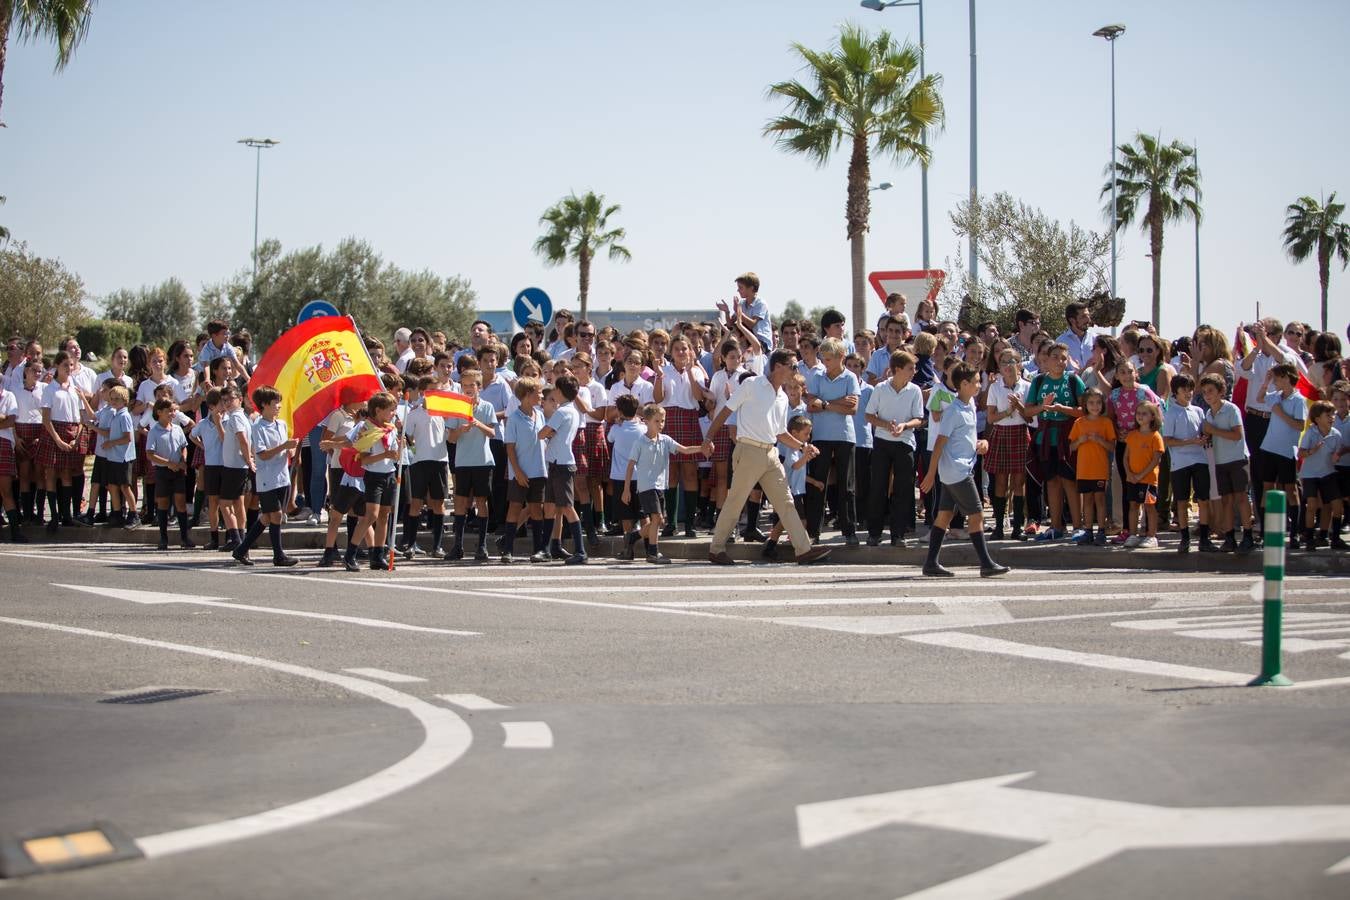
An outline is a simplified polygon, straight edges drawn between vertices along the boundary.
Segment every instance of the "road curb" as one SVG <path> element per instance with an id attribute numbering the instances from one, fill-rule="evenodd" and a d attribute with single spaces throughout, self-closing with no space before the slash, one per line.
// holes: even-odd
<path id="1" fill-rule="evenodd" d="M 1262 574 L 1262 558 L 1259 552 L 1244 557 L 1228 554 L 1177 553 L 1175 535 L 1167 534 L 1160 538 L 1164 545 L 1157 549 L 1129 550 L 1113 547 L 1081 547 L 1065 542 L 990 542 L 990 550 L 997 560 L 1016 569 L 1058 571 L 1134 568 L 1183 573 L 1248 574 L 1258 577 Z M 23 529 L 31 543 L 24 545 L 0 544 L 10 549 L 59 552 L 61 545 L 72 543 L 110 543 L 157 545 L 159 536 L 156 526 L 143 526 L 135 530 L 102 527 L 62 529 L 53 536 L 37 526 Z M 925 556 L 924 548 L 848 547 L 837 536 L 825 542 L 833 551 L 827 561 L 833 564 L 885 564 L 921 566 Z M 1350 553 L 1322 550 L 1314 552 L 1292 551 L 1286 557 L 1286 572 L 1291 575 L 1350 575 Z M 292 523 L 283 526 L 283 544 L 286 549 L 323 549 L 326 529 Z M 707 537 L 663 539 L 661 551 L 672 559 L 706 560 L 710 542 Z M 964 566 L 979 565 L 972 545 L 965 539 L 949 539 L 943 546 L 943 562 Z M 761 562 L 761 545 L 739 542 L 728 545 L 727 552 L 736 561 Z M 620 538 L 602 538 L 594 557 L 612 558 L 620 545 Z M 779 559 L 788 562 L 793 558 L 790 543 L 780 542 Z M 207 529 L 199 528 L 192 531 L 193 540 L 202 545 L 208 538 Z M 178 543 L 177 528 L 172 528 L 169 545 L 176 550 Z M 476 544 L 471 536 L 465 545 L 470 554 Z M 339 546 L 345 546 L 345 532 L 339 535 Z M 427 546 L 427 535 L 422 535 L 421 545 Z"/>

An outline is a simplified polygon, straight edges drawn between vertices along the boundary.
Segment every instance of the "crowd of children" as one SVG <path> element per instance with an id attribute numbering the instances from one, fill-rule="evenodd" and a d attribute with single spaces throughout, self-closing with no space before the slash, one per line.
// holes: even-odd
<path id="1" fill-rule="evenodd" d="M 665 563 L 660 540 L 710 530 L 725 504 L 737 434 L 735 413 L 719 417 L 744 380 L 763 375 L 772 349 L 794 351 L 798 369 L 785 385 L 789 442 L 777 444 L 790 494 L 813 543 L 835 527 L 845 543 L 907 547 L 927 539 L 926 574 L 949 575 L 937 560 L 945 537 L 963 531 L 976 546 L 983 574 L 1002 574 L 985 540 L 1070 541 L 1081 546 L 1157 547 L 1160 533 L 1176 531 L 1178 552 L 1251 553 L 1262 541 L 1264 491 L 1287 493 L 1291 549 L 1343 548 L 1344 500 L 1350 497 L 1350 385 L 1336 335 L 1319 334 L 1310 348 L 1272 319 L 1245 328 L 1251 351 L 1235 357 L 1224 334 L 1207 327 L 1169 344 L 1136 322 L 1118 338 L 1088 333 L 1091 322 L 1083 303 L 1065 309 L 1066 333 L 1052 339 L 1033 312 L 1020 310 L 1008 337 L 988 322 L 966 332 L 927 309 L 924 323 L 911 323 L 897 294 L 876 328 L 845 336 L 840 314 L 770 326 L 754 273 L 745 273 L 716 321 L 625 334 L 562 314 L 552 336 L 533 328 L 502 344 L 480 320 L 463 348 L 420 329 L 400 329 L 392 360 L 379 340 L 366 338 L 385 390 L 334 410 L 311 435 L 289 435 L 277 391 L 263 386 L 245 397 L 250 361 L 224 321 L 213 321 L 194 343 L 115 349 L 101 375 L 84 365 L 78 341 L 67 337 L 51 358 L 35 340 L 10 339 L 0 395 L 0 492 L 11 541 L 30 541 L 23 527 L 158 526 L 160 550 L 168 550 L 172 524 L 182 548 L 193 549 L 192 526 L 207 525 L 208 546 L 250 566 L 249 552 L 267 530 L 275 566 L 296 565 L 281 546 L 284 521 L 328 519 L 322 566 L 388 568 L 394 553 L 464 560 L 471 549 L 473 560 L 587 562 L 600 535 L 622 536 L 618 557 Z M 739 536 L 775 559 L 782 527 L 772 518 L 760 530 L 764 499 L 756 490 L 735 517 Z M 449 389 L 465 395 L 473 412 L 469 421 L 442 418 L 427 411 L 424 392 Z"/>

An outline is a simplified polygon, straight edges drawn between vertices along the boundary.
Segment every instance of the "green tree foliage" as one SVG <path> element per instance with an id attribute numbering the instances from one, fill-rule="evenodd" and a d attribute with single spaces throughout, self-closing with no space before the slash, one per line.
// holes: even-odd
<path id="1" fill-rule="evenodd" d="M 0 0 L 0 103 L 3 99 L 3 77 L 7 55 L 8 39 L 12 35 L 22 42 L 41 40 L 55 42 L 57 51 L 55 69 L 58 73 L 69 63 L 75 50 L 87 34 L 94 0 Z"/>
<path id="2" fill-rule="evenodd" d="M 916 159 L 923 165 L 931 164 L 931 151 L 924 138 L 925 130 L 941 128 L 944 112 L 940 93 L 941 75 L 918 77 L 921 50 L 908 43 L 900 45 L 883 29 L 874 37 L 855 24 L 844 24 L 834 45 L 822 52 L 795 43 L 791 49 L 805 62 L 806 83 L 797 80 L 773 84 L 767 89 L 769 97 L 788 101 L 788 113 L 770 120 L 763 129 L 783 151 L 805 155 L 821 167 L 827 164 L 833 152 L 846 145 L 849 154 L 845 216 L 851 255 L 852 325 L 865 326 L 869 317 L 866 298 L 865 234 L 870 225 L 870 160 L 874 154 L 903 166 Z"/>
<path id="3" fill-rule="evenodd" d="M 983 321 L 994 320 L 1005 334 L 1013 330 L 1015 310 L 1024 307 L 1039 313 L 1048 329 L 1062 322 L 1066 304 L 1105 291 L 1108 284 L 1110 235 L 1086 230 L 1071 221 L 1066 226 L 1004 192 L 959 203 L 950 216 L 955 234 L 963 240 L 973 234 L 977 237 L 982 276 L 979 286 L 973 284 L 959 248 L 956 259 L 947 261 L 949 276 L 938 299 L 944 317 L 956 317 L 963 327 L 971 328 Z M 1099 301 L 1093 305 L 1094 320 L 1103 325 L 1118 324 L 1124 303 L 1115 304 L 1118 310 Z"/>
<path id="4" fill-rule="evenodd" d="M 571 259 L 579 265 L 579 318 L 587 317 L 591 263 L 599 253 L 605 252 L 610 260 L 624 262 L 631 260 L 631 252 L 619 242 L 627 239 L 623 227 L 610 227 L 609 218 L 621 211 L 619 204 L 606 205 L 604 196 L 589 192 L 579 198 L 574 192 L 547 209 L 540 218 L 540 223 L 549 229 L 534 242 L 533 249 L 547 265 L 558 266 Z"/>
<path id="5" fill-rule="evenodd" d="M 1190 218 L 1198 222 L 1201 218 L 1199 175 L 1193 148 L 1179 141 L 1164 145 L 1161 138 L 1139 133 L 1134 144 L 1121 144 L 1114 174 L 1109 163 L 1105 172 L 1116 185 L 1116 219 L 1120 231 L 1137 222 L 1149 239 L 1152 268 L 1152 323 L 1161 331 L 1161 269 L 1165 224 Z M 1101 190 L 1101 196 L 1106 200 L 1104 214 L 1107 221 L 1111 221 L 1111 203 L 1112 181 L 1108 180 Z"/>
<path id="6" fill-rule="evenodd" d="M 1317 260 L 1321 297 L 1321 331 L 1328 328 L 1328 292 L 1332 257 L 1340 261 L 1343 271 L 1350 262 L 1350 225 L 1340 220 L 1346 205 L 1336 202 L 1336 193 L 1332 192 L 1324 204 L 1306 195 L 1287 207 L 1286 225 L 1283 236 L 1285 250 L 1294 262 L 1303 262 L 1315 255 Z"/>
<path id="7" fill-rule="evenodd" d="M 142 340 L 149 345 L 167 348 L 177 339 L 191 340 L 197 332 L 197 318 L 195 305 L 191 294 L 178 278 L 170 278 L 155 286 L 142 288 L 135 292 L 123 289 L 114 292 L 103 299 L 103 307 L 106 318 L 121 322 L 133 322 L 139 324 Z"/>
<path id="8" fill-rule="evenodd" d="M 76 336 L 82 350 L 86 353 L 92 353 L 103 359 L 107 359 L 116 347 L 129 348 L 141 342 L 142 334 L 140 326 L 133 322 L 118 321 L 109 319 L 90 319 L 77 329 Z"/>
<path id="9" fill-rule="evenodd" d="M 7 335 L 15 333 L 39 339 L 46 347 L 54 346 L 60 337 L 74 332 L 90 315 L 85 305 L 85 290 L 82 280 L 56 259 L 44 259 L 30 253 L 25 242 L 16 242 L 0 252 L 0 333 Z"/>
<path id="10" fill-rule="evenodd" d="M 292 324 L 304 303 L 322 298 L 354 318 L 363 332 L 389 342 L 394 328 L 420 325 L 430 330 L 441 330 L 462 341 L 467 340 L 469 325 L 476 316 L 476 297 L 468 281 L 458 276 L 442 279 L 430 272 L 408 273 L 384 261 L 367 242 L 349 237 L 327 253 L 321 245 L 283 253 L 281 243 L 270 239 L 259 246 L 259 274 L 256 284 L 249 269 L 222 283 L 208 286 L 202 292 L 199 307 L 203 322 L 212 318 L 225 318 L 237 330 L 244 327 L 252 333 L 256 352 L 260 352 Z"/>

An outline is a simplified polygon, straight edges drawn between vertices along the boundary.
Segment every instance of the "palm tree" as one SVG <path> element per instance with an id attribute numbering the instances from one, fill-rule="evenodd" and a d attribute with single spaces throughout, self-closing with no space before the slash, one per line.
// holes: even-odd
<path id="1" fill-rule="evenodd" d="M 1303 262 L 1316 253 L 1321 291 L 1321 331 L 1328 328 L 1328 289 L 1332 256 L 1340 260 L 1343 271 L 1350 262 L 1350 224 L 1339 221 L 1346 205 L 1335 202 L 1336 195 L 1333 191 L 1322 205 L 1309 196 L 1300 197 L 1297 202 L 1288 206 L 1284 240 L 1285 249 L 1294 262 Z"/>
<path id="2" fill-rule="evenodd" d="M 1119 148 L 1122 158 L 1116 162 L 1114 175 L 1117 195 L 1116 216 L 1118 231 L 1134 223 L 1142 205 L 1144 215 L 1139 221 L 1141 230 L 1149 236 L 1152 268 L 1152 322 L 1161 333 L 1160 283 L 1164 228 L 1168 222 L 1178 222 L 1189 216 L 1197 222 L 1201 220 L 1199 177 L 1193 148 L 1175 140 L 1166 146 L 1161 143 L 1161 135 L 1155 137 L 1142 133 L 1136 134 L 1136 144 L 1122 144 Z M 1111 219 L 1110 197 L 1112 184 L 1109 179 L 1100 194 L 1106 199 L 1104 213 L 1107 220 Z M 1110 179 L 1112 173 L 1109 163 L 1105 172 Z"/>
<path id="3" fill-rule="evenodd" d="M 798 80 L 776 83 L 767 88 L 769 98 L 784 98 L 790 103 L 787 114 L 771 119 L 763 130 L 784 151 L 805 154 L 823 168 L 833 152 L 847 142 L 849 151 L 845 215 L 847 236 L 851 243 L 852 322 L 859 328 L 868 320 L 865 303 L 865 236 L 870 224 L 870 159 L 873 152 L 902 166 L 916 159 L 924 166 L 931 164 L 931 151 L 922 137 L 925 129 L 940 129 L 945 115 L 939 91 L 941 75 L 918 76 L 921 50 L 908 43 L 899 46 L 885 29 L 872 36 L 855 24 L 844 24 L 833 46 L 822 53 L 794 43 L 791 49 L 804 60 L 808 84 Z"/>
<path id="4" fill-rule="evenodd" d="M 550 266 L 561 265 L 569 259 L 579 264 L 579 296 L 580 318 L 586 318 L 590 285 L 590 265 L 599 251 L 606 251 L 610 261 L 631 261 L 631 252 L 619 242 L 627 238 L 623 227 L 609 228 L 609 218 L 621 210 L 618 204 L 605 206 L 605 197 L 589 191 L 579 198 L 574 192 L 546 210 L 538 221 L 549 228 L 535 242 L 532 249 Z"/>
<path id="5" fill-rule="evenodd" d="M 57 45 L 56 72 L 61 71 L 69 62 L 75 50 L 86 35 L 92 10 L 95 0 L 0 0 L 0 104 L 3 100 L 3 78 L 8 40 L 11 32 L 21 41 L 52 39 Z"/>

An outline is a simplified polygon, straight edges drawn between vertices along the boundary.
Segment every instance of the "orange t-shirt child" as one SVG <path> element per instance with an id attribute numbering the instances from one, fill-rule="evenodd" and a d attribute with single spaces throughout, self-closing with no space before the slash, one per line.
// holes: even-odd
<path id="1" fill-rule="evenodd" d="M 1110 462 L 1107 448 L 1091 440 L 1086 440 L 1077 446 L 1075 475 L 1080 491 L 1103 492 L 1110 475 Z M 1092 418 L 1085 416 L 1075 420 L 1069 435 L 1071 443 L 1081 438 L 1097 435 L 1113 446 L 1116 440 L 1116 432 L 1111 419 L 1105 415 Z"/>
<path id="2" fill-rule="evenodd" d="M 1161 434 L 1157 431 L 1144 432 L 1141 428 L 1126 434 L 1126 465 L 1128 474 L 1137 475 L 1149 466 L 1155 452 L 1160 454 L 1165 452 L 1165 446 Z M 1147 485 L 1157 485 L 1159 480 L 1159 468 L 1155 466 L 1152 470 L 1137 481 Z"/>

